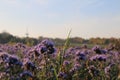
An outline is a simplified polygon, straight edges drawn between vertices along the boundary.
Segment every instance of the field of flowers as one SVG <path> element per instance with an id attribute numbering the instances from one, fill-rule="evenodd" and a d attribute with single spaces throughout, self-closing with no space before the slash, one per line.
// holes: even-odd
<path id="1" fill-rule="evenodd" d="M 67 45 L 63 46 L 63 48 L 57 48 L 54 46 L 54 42 L 48 39 L 45 39 L 37 45 L 31 47 L 21 43 L 13 44 L 15 45 L 5 44 L 3 45 L 2 43 L 0 46 L 0 80 L 119 80 L 120 76 L 120 51 L 114 49 L 114 46 L 108 46 L 104 47 L 104 48 L 97 45 L 98 46 L 93 46 L 92 48 L 88 48 L 87 45 L 85 45 L 78 47 L 69 47 L 68 49 Z"/>

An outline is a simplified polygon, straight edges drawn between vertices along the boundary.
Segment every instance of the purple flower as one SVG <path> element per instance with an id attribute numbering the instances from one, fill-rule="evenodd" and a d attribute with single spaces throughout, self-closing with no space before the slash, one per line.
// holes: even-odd
<path id="1" fill-rule="evenodd" d="M 53 47 L 54 45 L 54 44 L 51 40 L 47 39 L 44 40 L 40 43 L 44 45 L 47 47 Z"/>
<path id="2" fill-rule="evenodd" d="M 97 60 L 102 61 L 106 61 L 107 57 L 104 55 L 97 55 L 93 56 L 89 59 L 92 61 L 96 61 Z"/>
<path id="3" fill-rule="evenodd" d="M 77 51 L 76 54 L 78 60 L 86 60 L 86 54 L 80 51 Z"/>
<path id="4" fill-rule="evenodd" d="M 104 49 L 101 49 L 101 53 L 105 54 L 109 51 L 108 50 Z"/>
<path id="5" fill-rule="evenodd" d="M 39 52 L 37 53 L 46 54 L 52 54 L 56 52 L 56 50 L 52 41 L 47 39 L 44 40 L 39 44 L 36 46 L 35 45 L 35 50 Z"/>
<path id="6" fill-rule="evenodd" d="M 66 53 L 66 55 L 65 53 L 63 57 L 65 58 L 69 58 L 71 55 Z"/>
<path id="7" fill-rule="evenodd" d="M 18 58 L 16 57 L 18 56 L 10 56 L 9 59 L 9 63 L 8 61 L 9 65 L 12 65 L 13 64 L 22 66 L 23 65 L 22 62 L 20 62 Z"/>
<path id="8" fill-rule="evenodd" d="M 75 48 L 72 47 L 70 48 L 66 51 L 66 54 L 75 54 L 76 52 L 77 51 L 81 49 L 78 47 L 73 47 Z"/>
<path id="9" fill-rule="evenodd" d="M 26 66 L 28 70 L 32 69 L 32 71 L 36 68 L 35 64 L 31 62 L 27 62 L 26 65 Z"/>
<path id="10" fill-rule="evenodd" d="M 36 67 L 34 63 L 32 62 L 27 58 L 26 57 L 23 61 L 23 66 L 24 64 L 25 69 L 30 70 L 32 70 L 33 71 Z"/>
<path id="11" fill-rule="evenodd" d="M 65 72 L 61 72 L 58 74 L 58 78 L 61 78 L 66 79 L 67 78 L 67 74 L 63 73 Z"/>
<path id="12" fill-rule="evenodd" d="M 101 51 L 99 46 L 96 46 L 92 48 L 92 50 L 99 54 L 101 54 Z"/>
<path id="13" fill-rule="evenodd" d="M 108 50 L 104 49 L 102 49 L 98 46 L 96 46 L 91 49 L 96 52 L 98 54 L 105 54 L 109 51 Z"/>
<path id="14" fill-rule="evenodd" d="M 40 46 L 40 48 L 39 48 L 41 53 L 43 53 L 47 51 L 47 50 L 46 46 Z"/>
<path id="15" fill-rule="evenodd" d="M 79 57 L 81 60 L 86 60 L 86 55 L 81 53 Z"/>
<path id="16" fill-rule="evenodd" d="M 47 52 L 48 54 L 52 54 L 56 52 L 56 49 L 53 47 L 49 47 Z"/>
<path id="17" fill-rule="evenodd" d="M 9 57 L 10 55 L 9 54 L 5 52 L 1 52 L 0 55 L 0 59 L 1 57 L 2 61 L 7 62 L 9 61 Z"/>
<path id="18" fill-rule="evenodd" d="M 64 61 L 63 64 L 63 66 L 67 66 L 71 63 L 68 61 Z"/>

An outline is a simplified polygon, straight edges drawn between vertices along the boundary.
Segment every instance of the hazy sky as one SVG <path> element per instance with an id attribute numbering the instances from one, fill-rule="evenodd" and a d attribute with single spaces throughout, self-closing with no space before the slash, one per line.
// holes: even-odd
<path id="1" fill-rule="evenodd" d="M 21 37 L 25 36 L 26 30 L 27 27 L 29 32 L 30 36 L 35 37 L 41 36 L 48 37 L 55 37 L 66 38 L 71 28 L 72 30 L 71 36 L 74 37 L 76 36 L 85 38 L 96 37 L 120 37 L 120 0 L 0 0 L 0 32 L 3 32 L 4 30 L 12 34 L 17 35 Z"/>

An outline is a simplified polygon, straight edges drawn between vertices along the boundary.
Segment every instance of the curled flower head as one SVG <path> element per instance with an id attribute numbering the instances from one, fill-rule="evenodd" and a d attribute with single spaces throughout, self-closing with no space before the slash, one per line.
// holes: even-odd
<path id="1" fill-rule="evenodd" d="M 27 62 L 26 66 L 28 70 L 32 69 L 33 71 L 36 67 L 35 64 L 31 62 Z"/>
<path id="2" fill-rule="evenodd" d="M 35 48 L 35 50 L 38 52 L 36 53 L 47 54 L 52 54 L 56 52 L 56 50 L 52 41 L 48 39 L 43 40 L 40 44 L 38 44 Z"/>
<path id="3" fill-rule="evenodd" d="M 40 43 L 44 45 L 47 47 L 53 47 L 54 45 L 54 44 L 51 40 L 47 39 L 44 40 Z"/>
<path id="4" fill-rule="evenodd" d="M 47 51 L 47 48 L 44 46 L 40 46 L 40 52 L 43 53 Z"/>
<path id="5" fill-rule="evenodd" d="M 21 61 L 19 60 L 17 56 L 10 56 L 9 59 L 9 63 L 8 61 L 9 65 L 13 64 L 22 66 L 23 65 Z"/>
<path id="6" fill-rule="evenodd" d="M 46 46 L 42 45 L 38 45 L 40 46 L 36 46 L 35 50 L 34 50 L 36 55 L 45 53 L 47 50 Z"/>
<path id="7" fill-rule="evenodd" d="M 79 57 L 81 60 L 85 60 L 86 59 L 86 55 L 81 53 Z"/>
<path id="8" fill-rule="evenodd" d="M 67 66 L 71 63 L 68 61 L 64 61 L 63 64 L 63 66 Z"/>
<path id="9" fill-rule="evenodd" d="M 95 60 L 102 61 L 106 61 L 107 57 L 104 55 L 97 55 L 93 56 L 89 59 L 92 61 L 97 61 Z"/>
<path id="10" fill-rule="evenodd" d="M 86 54 L 80 51 L 78 51 L 76 52 L 77 60 L 85 60 L 86 58 Z"/>
<path id="11" fill-rule="evenodd" d="M 9 54 L 5 52 L 1 52 L 0 55 L 0 59 L 4 62 L 8 62 L 9 61 L 9 57 L 10 55 Z"/>
<path id="12" fill-rule="evenodd" d="M 99 56 L 98 59 L 100 61 L 106 61 L 106 57 L 104 56 Z"/>
<path id="13" fill-rule="evenodd" d="M 56 52 L 56 49 L 53 47 L 49 47 L 47 52 L 48 54 L 52 54 Z"/>

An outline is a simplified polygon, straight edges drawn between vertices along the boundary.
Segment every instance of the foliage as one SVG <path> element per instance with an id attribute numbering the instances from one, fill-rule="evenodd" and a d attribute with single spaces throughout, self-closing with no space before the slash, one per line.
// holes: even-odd
<path id="1" fill-rule="evenodd" d="M 70 44 L 70 46 L 80 46 L 82 44 L 86 44 L 90 45 L 91 48 L 91 45 L 101 45 L 102 46 L 107 45 L 112 43 L 113 44 L 120 43 L 120 39 L 112 38 L 98 38 L 100 37 L 96 38 L 85 39 L 78 37 L 72 37 L 74 38 L 69 38 Z M 21 38 L 16 36 L 14 36 L 6 32 L 2 32 L 4 33 L 0 33 L 0 43 L 3 44 L 8 43 L 15 44 L 13 43 L 18 43 L 18 42 L 26 44 L 30 46 L 36 45 L 44 39 L 46 39 L 46 37 L 43 37 L 41 36 L 37 38 L 25 37 Z M 57 47 L 61 47 L 65 45 L 64 44 L 66 40 L 64 39 L 56 38 L 52 39 L 54 38 L 49 38 L 54 41 L 54 42 Z M 119 44 L 115 45 L 119 48 L 119 45 L 118 47 Z"/>

